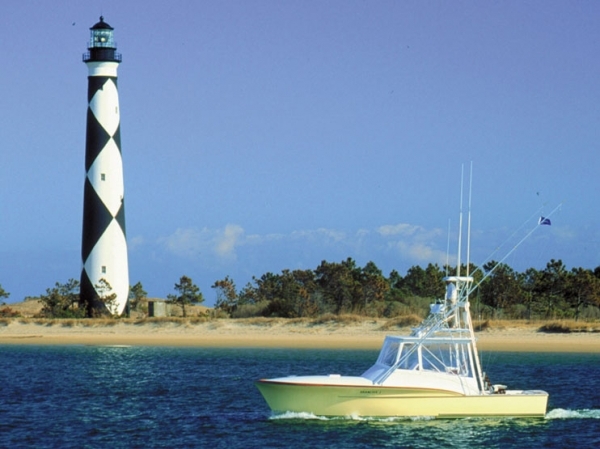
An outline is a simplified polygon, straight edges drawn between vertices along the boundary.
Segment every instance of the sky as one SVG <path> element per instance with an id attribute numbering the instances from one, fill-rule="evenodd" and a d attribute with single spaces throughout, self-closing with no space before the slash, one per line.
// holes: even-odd
<path id="1" fill-rule="evenodd" d="M 141 282 L 150 297 L 167 297 L 183 274 L 198 284 L 209 306 L 217 299 L 212 283 L 229 275 L 239 288 L 268 272 L 315 268 L 324 260 L 337 263 L 351 256 L 361 267 L 371 260 L 387 275 L 394 269 L 402 275 L 412 266 L 456 261 L 462 186 L 463 230 L 471 216 L 470 260 L 479 266 L 491 256 L 519 270 L 544 268 L 551 259 L 561 259 L 567 268 L 600 266 L 600 108 L 600 3 L 596 1 L 405 1 L 303 0 L 183 1 L 64 0 L 57 2 L 6 0 L 3 5 L 0 123 L 0 284 L 10 295 L 8 303 L 43 294 L 48 287 L 80 277 L 87 89 L 87 69 L 82 60 L 92 27 L 102 14 L 113 29 L 122 60 L 118 72 L 130 284 Z M 550 216 L 553 225 L 535 227 L 540 215 Z M 516 243 L 532 229 L 534 233 L 513 251 Z"/>

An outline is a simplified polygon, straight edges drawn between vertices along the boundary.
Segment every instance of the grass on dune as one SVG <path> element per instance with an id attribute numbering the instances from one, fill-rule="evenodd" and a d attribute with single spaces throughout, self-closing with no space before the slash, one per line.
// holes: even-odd
<path id="1" fill-rule="evenodd" d="M 57 326 L 65 328 L 85 327 L 89 328 L 110 327 L 121 324 L 126 325 L 180 325 L 188 327 L 205 323 L 220 323 L 218 327 L 228 322 L 234 324 L 263 327 L 288 326 L 312 327 L 317 326 L 359 326 L 367 323 L 372 324 L 379 324 L 378 331 L 393 331 L 403 328 L 415 327 L 422 321 L 422 317 L 412 314 L 388 319 L 368 317 L 354 314 L 347 314 L 337 315 L 329 313 L 311 318 L 304 317 L 296 318 L 262 317 L 236 318 L 216 318 L 205 315 L 186 317 L 163 317 L 117 318 L 108 317 L 92 318 L 65 318 L 61 319 L 17 317 L 0 317 L 0 326 L 5 327 L 12 323 L 31 324 L 50 327 Z M 531 321 L 527 320 L 475 320 L 473 324 L 476 332 L 492 331 L 531 330 L 543 333 L 600 333 L 600 321 L 578 321 L 572 320 L 563 320 Z"/>

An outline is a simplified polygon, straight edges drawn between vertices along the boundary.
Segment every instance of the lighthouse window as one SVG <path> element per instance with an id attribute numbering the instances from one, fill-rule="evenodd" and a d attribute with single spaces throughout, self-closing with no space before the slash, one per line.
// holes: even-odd
<path id="1" fill-rule="evenodd" d="M 105 181 L 105 177 L 106 178 L 104 173 L 102 173 L 101 176 L 101 180 L 104 181 Z"/>
<path id="2" fill-rule="evenodd" d="M 106 266 L 102 266 L 102 273 L 105 274 L 106 274 Z"/>

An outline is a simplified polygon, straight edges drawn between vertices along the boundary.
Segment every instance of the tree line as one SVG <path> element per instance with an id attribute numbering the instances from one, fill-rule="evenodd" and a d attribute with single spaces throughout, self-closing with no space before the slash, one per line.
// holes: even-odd
<path id="1" fill-rule="evenodd" d="M 443 297 L 445 289 L 443 277 L 456 272 L 456 267 L 443 267 L 430 263 L 425 267 L 411 266 L 403 277 L 394 269 L 386 277 L 373 261 L 360 268 L 351 257 L 338 263 L 323 261 L 316 269 L 292 270 L 285 269 L 279 274 L 268 272 L 238 290 L 233 279 L 227 276 L 211 285 L 216 292 L 215 310 L 222 316 L 237 318 L 257 316 L 293 318 L 300 317 L 314 317 L 326 314 L 354 314 L 376 317 L 393 317 L 409 315 L 426 316 L 430 303 Z M 474 278 L 474 285 L 479 285 L 470 295 L 472 313 L 479 319 L 600 319 L 600 265 L 593 270 L 581 268 L 567 269 L 561 260 L 552 259 L 542 271 L 531 268 L 519 273 L 506 264 L 490 261 L 478 270 L 473 264 L 461 267 L 461 274 L 470 273 Z M 79 303 L 79 282 L 71 279 L 65 284 L 57 283 L 37 299 L 43 304 L 41 315 L 48 317 L 79 318 L 86 316 L 86 311 Z M 181 307 L 186 317 L 186 306 L 204 302 L 204 296 L 192 279 L 184 274 L 174 286 L 175 293 L 167 296 L 167 300 Z M 139 281 L 131 287 L 127 311 L 137 309 L 147 294 Z M 105 281 L 100 285 L 101 297 L 110 311 L 114 298 L 110 285 Z M 10 295 L 0 286 L 0 299 Z"/>
<path id="2" fill-rule="evenodd" d="M 104 313 L 99 313 L 92 308 L 91 312 L 81 301 L 79 293 L 80 284 L 78 280 L 70 279 L 64 284 L 57 282 L 54 287 L 46 289 L 46 293 L 36 298 L 27 298 L 26 300 L 37 300 L 43 305 L 39 315 L 48 318 L 91 318 L 101 315 L 113 315 L 116 308 L 116 296 L 112 291 L 112 286 L 103 278 L 95 286 L 99 296 L 98 300 L 103 303 L 106 309 Z M 175 294 L 169 294 L 166 300 L 181 307 L 184 318 L 186 315 L 186 306 L 193 303 L 202 303 L 204 298 L 200 290 L 189 277 L 184 275 L 174 286 Z M 141 282 L 137 282 L 134 286 L 130 286 L 128 300 L 124 315 L 129 316 L 130 311 L 140 311 L 143 299 L 147 299 L 147 294 Z"/>
<path id="3" fill-rule="evenodd" d="M 443 267 L 430 263 L 426 267 L 412 266 L 403 277 L 395 269 L 386 277 L 372 261 L 361 267 L 351 258 L 338 263 L 324 261 L 314 270 L 284 270 L 279 274 L 267 273 L 249 283 L 238 291 L 233 280 L 228 276 L 212 285 L 218 294 L 215 307 L 234 317 L 260 316 L 297 317 L 312 317 L 328 313 L 339 314 L 349 313 L 377 317 L 391 317 L 413 314 L 423 317 L 428 313 L 430 303 L 444 295 L 445 287 L 444 276 L 456 273 L 456 267 Z M 472 263 L 468 271 L 474 278 L 474 285 L 480 284 L 470 295 L 472 313 L 479 319 L 584 319 L 600 319 L 600 266 L 593 270 L 581 268 L 567 269 L 561 260 L 552 259 L 542 271 L 531 268 L 519 273 L 507 265 L 490 261 L 478 270 Z M 461 266 L 461 274 L 467 274 L 467 266 Z"/>

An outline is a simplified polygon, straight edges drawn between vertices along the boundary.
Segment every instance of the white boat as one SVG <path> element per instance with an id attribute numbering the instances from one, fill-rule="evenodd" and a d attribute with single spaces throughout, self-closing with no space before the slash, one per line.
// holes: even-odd
<path id="1" fill-rule="evenodd" d="M 305 412 L 320 416 L 419 417 L 451 418 L 491 416 L 530 417 L 545 417 L 549 393 L 538 390 L 512 390 L 503 385 L 492 385 L 481 370 L 466 292 L 473 281 L 469 276 L 452 276 L 444 278 L 448 285 L 445 301 L 431 305 L 430 315 L 408 336 L 387 336 L 376 363 L 360 376 L 344 376 L 337 374 L 309 376 L 294 376 L 260 380 L 255 383 L 274 413 Z"/>
<path id="2" fill-rule="evenodd" d="M 539 390 L 513 390 L 499 384 L 491 384 L 481 368 L 469 306 L 469 294 L 473 289 L 473 276 L 460 276 L 460 237 L 457 275 L 444 278 L 447 285 L 445 297 L 430 306 L 430 313 L 418 327 L 414 328 L 409 336 L 387 336 L 375 364 L 359 376 L 347 376 L 338 374 L 284 377 L 258 380 L 256 384 L 272 411 L 277 414 L 286 412 L 311 413 L 318 416 L 411 417 L 457 418 L 470 417 L 545 417 L 549 393 Z"/>

